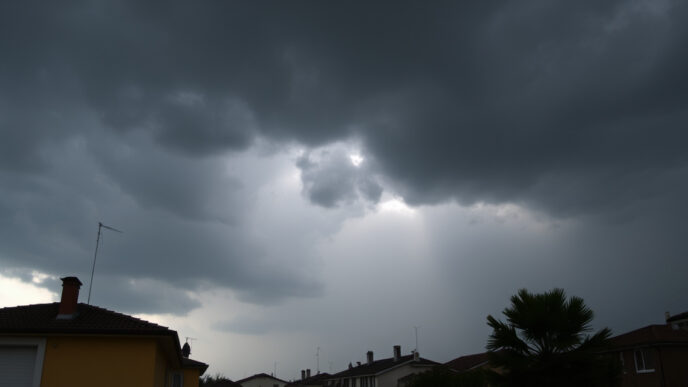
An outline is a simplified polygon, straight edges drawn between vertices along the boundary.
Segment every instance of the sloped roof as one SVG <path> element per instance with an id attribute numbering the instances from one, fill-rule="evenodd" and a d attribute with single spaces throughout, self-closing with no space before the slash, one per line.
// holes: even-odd
<path id="1" fill-rule="evenodd" d="M 0 308 L 0 333 L 7 333 L 80 334 L 115 334 L 138 335 L 167 335 L 177 337 L 176 331 L 147 321 L 99 307 L 82 303 L 78 303 L 76 316 L 69 319 L 57 319 L 59 303 L 38 304 L 12 307 Z"/>
<path id="2" fill-rule="evenodd" d="M 186 358 L 182 357 L 182 364 L 183 368 L 188 368 L 186 369 L 192 368 L 199 369 L 201 375 L 206 371 L 209 365 L 205 363 L 188 358 Z"/>
<path id="3" fill-rule="evenodd" d="M 373 375 L 378 374 L 406 363 L 410 363 L 414 365 L 438 365 L 439 363 L 426 359 L 420 357 L 418 361 L 413 361 L 413 354 L 402 356 L 395 363 L 394 358 L 389 358 L 377 360 L 369 364 L 365 363 L 358 366 L 342 371 L 331 376 L 332 379 L 346 377 L 350 377 L 366 375 Z"/>
<path id="4" fill-rule="evenodd" d="M 688 311 L 681 313 L 670 317 L 670 318 L 666 320 L 667 322 L 668 323 L 680 320 L 687 319 L 688 319 Z"/>
<path id="5" fill-rule="evenodd" d="M 223 380 L 216 381 L 212 380 L 206 380 L 204 381 L 203 386 L 212 387 L 241 387 L 241 384 L 238 383 L 227 379 Z"/>
<path id="6" fill-rule="evenodd" d="M 610 339 L 610 343 L 613 348 L 618 348 L 643 345 L 674 344 L 679 344 L 688 345 L 688 330 L 674 329 L 668 325 L 650 325 L 614 337 Z"/>
<path id="7" fill-rule="evenodd" d="M 295 381 L 286 385 L 292 387 L 298 386 L 317 385 L 321 385 L 323 380 L 329 379 L 332 376 L 328 373 L 320 373 L 312 376 L 311 377 Z"/>
<path id="8" fill-rule="evenodd" d="M 266 373 L 259 373 L 240 380 L 236 381 L 236 383 L 242 383 L 249 380 L 257 378 L 262 377 L 273 379 L 283 383 L 288 383 L 287 381 L 280 379 Z"/>
<path id="9" fill-rule="evenodd" d="M 488 356 L 487 352 L 474 354 L 462 356 L 445 363 L 445 366 L 458 371 L 465 371 L 488 362 Z"/>

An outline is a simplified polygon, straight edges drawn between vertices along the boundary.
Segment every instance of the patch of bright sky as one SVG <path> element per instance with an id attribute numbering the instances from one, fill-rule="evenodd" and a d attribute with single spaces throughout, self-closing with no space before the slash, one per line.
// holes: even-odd
<path id="1" fill-rule="evenodd" d="M 356 153 L 349 155 L 351 161 L 354 166 L 359 167 L 364 160 L 364 159 L 360 154 Z"/>
<path id="2" fill-rule="evenodd" d="M 383 198 L 377 207 L 378 211 L 385 213 L 386 212 L 399 214 L 408 216 L 412 216 L 416 213 L 415 209 L 406 205 L 402 198 L 396 197 L 389 198 L 383 197 Z"/>
<path id="3" fill-rule="evenodd" d="M 55 302 L 59 299 L 58 294 L 36 285 L 50 276 L 34 271 L 33 276 L 32 283 L 25 282 L 20 279 L 0 274 L 0 307 L 5 307 L 21 305 L 45 303 Z"/>

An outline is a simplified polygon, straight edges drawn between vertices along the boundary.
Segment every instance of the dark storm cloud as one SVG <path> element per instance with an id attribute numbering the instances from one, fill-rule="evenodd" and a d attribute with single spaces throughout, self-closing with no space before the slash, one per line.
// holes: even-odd
<path id="1" fill-rule="evenodd" d="M 259 137 L 277 144 L 296 142 L 315 148 L 354 138 L 360 141 L 364 158 L 376 161 L 374 167 L 355 168 L 343 153 L 317 160 L 306 155 L 299 162 L 305 196 L 320 206 L 333 207 L 363 198 L 375 203 L 383 192 L 377 177 L 409 203 L 417 205 L 455 200 L 462 202 L 515 202 L 559 216 L 605 216 L 606 221 L 628 222 L 664 200 L 667 192 L 686 192 L 688 77 L 683 76 L 688 64 L 688 5 L 677 1 L 622 1 L 559 3 L 538 0 L 518 3 L 318 2 L 133 2 L 5 3 L 0 6 L 0 160 L 1 260 L 17 268 L 36 267 L 51 273 L 83 267 L 92 246 L 77 242 L 89 239 L 93 230 L 80 228 L 105 217 L 141 236 L 127 247 L 115 245 L 113 251 L 138 264 L 108 267 L 118 279 L 133 274 L 194 289 L 206 281 L 237 289 L 248 299 L 268 303 L 285 295 L 302 296 L 318 294 L 322 285 L 266 253 L 239 225 L 253 219 L 247 214 L 253 192 L 238 178 L 226 174 L 221 156 L 250 148 Z M 685 215 L 686 205 L 672 199 L 672 212 Z M 166 257 L 163 266 L 151 257 Z"/>
<path id="2" fill-rule="evenodd" d="M 14 52 L 3 66 L 5 98 L 17 94 L 47 111 L 61 108 L 61 99 L 92 107 L 105 124 L 121 130 L 153 130 L 161 144 L 194 155 L 248 147 L 254 135 L 296 140 L 309 144 L 321 144 L 356 133 L 407 201 L 420 204 L 455 199 L 468 203 L 481 200 L 522 202 L 563 214 L 575 214 L 620 204 L 613 190 L 597 189 L 600 179 L 680 166 L 686 163 L 684 125 L 688 86 L 681 70 L 687 66 L 685 4 L 677 2 L 616 2 L 561 4 L 535 0 L 524 4 L 498 3 L 475 5 L 439 2 L 427 7 L 411 2 L 379 3 L 225 3 L 183 4 L 91 3 L 57 7 L 4 6 L 3 52 Z M 33 147 L 24 136 L 9 136 L 13 150 Z M 579 181 L 575 195 L 559 188 L 558 179 Z M 67 78 L 74 83 L 65 97 L 48 90 L 61 86 Z M 635 188 L 645 182 L 639 177 L 629 183 Z M 8 129 L 27 123 L 6 123 Z"/>
<path id="3" fill-rule="evenodd" d="M 314 159 L 307 153 L 298 158 L 296 165 L 300 168 L 304 194 L 314 203 L 324 207 L 332 207 L 342 204 L 350 204 L 361 198 L 374 203 L 378 202 L 382 193 L 382 187 L 371 172 L 366 164 L 355 165 L 351 158 L 351 155 L 341 148 L 321 150 Z"/>

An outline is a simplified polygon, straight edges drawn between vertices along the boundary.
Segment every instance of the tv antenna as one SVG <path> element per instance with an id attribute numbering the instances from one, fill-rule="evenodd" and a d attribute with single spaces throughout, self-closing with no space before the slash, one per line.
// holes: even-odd
<path id="1" fill-rule="evenodd" d="M 414 326 L 415 336 L 415 352 L 418 352 L 418 329 L 421 327 L 419 326 Z"/>
<path id="2" fill-rule="evenodd" d="M 192 342 L 193 340 L 197 340 L 197 338 L 189 337 L 185 337 L 186 341 L 186 343 L 189 343 L 190 339 Z"/>
<path id="3" fill-rule="evenodd" d="M 92 285 L 95 267 L 97 256 L 99 244 L 101 233 L 101 229 L 103 228 L 114 231 L 120 233 L 124 232 L 114 228 L 103 224 L 99 221 L 98 228 L 97 239 L 93 262 L 91 275 L 89 287 L 88 299 L 87 304 L 91 305 L 90 304 Z"/>
<path id="4" fill-rule="evenodd" d="M 320 373 L 319 368 L 319 356 L 320 348 L 318 345 L 316 352 L 316 375 Z"/>

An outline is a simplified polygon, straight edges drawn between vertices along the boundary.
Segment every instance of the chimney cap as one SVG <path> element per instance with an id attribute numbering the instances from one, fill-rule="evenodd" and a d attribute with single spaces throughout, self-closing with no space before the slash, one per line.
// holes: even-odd
<path id="1" fill-rule="evenodd" d="M 75 284 L 79 286 L 83 285 L 81 281 L 77 278 L 79 277 L 72 276 L 69 276 L 60 278 L 62 280 L 63 284 Z"/>

